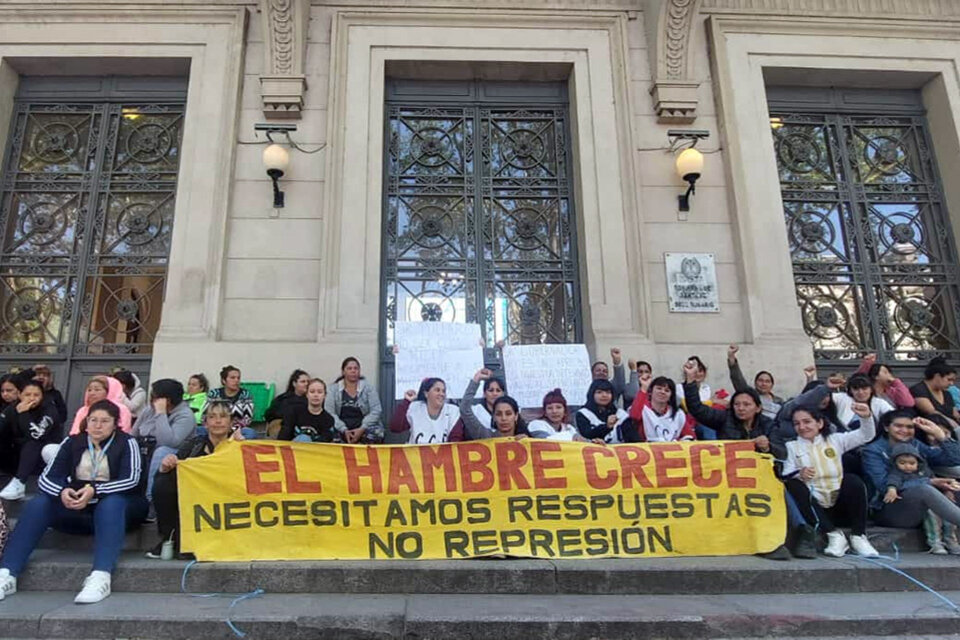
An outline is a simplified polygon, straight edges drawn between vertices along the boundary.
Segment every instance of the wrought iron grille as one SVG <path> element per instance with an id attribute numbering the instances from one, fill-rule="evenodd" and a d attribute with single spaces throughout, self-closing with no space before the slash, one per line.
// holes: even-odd
<path id="1" fill-rule="evenodd" d="M 960 358 L 957 324 L 960 313 L 960 273 L 950 222 L 944 203 L 923 113 L 907 115 L 772 111 L 771 119 L 797 294 L 804 326 L 813 343 L 816 358 L 824 362 L 858 358 L 876 351 L 881 361 L 924 362 L 937 353 Z"/>
<path id="2" fill-rule="evenodd" d="M 0 353 L 75 356 L 117 354 L 149 356 L 159 323 L 170 245 L 184 108 L 183 102 L 169 104 L 136 102 L 50 102 L 23 100 L 16 103 L 4 169 L 0 209 Z"/>
<path id="3" fill-rule="evenodd" d="M 568 343 L 581 340 L 573 199 L 570 186 L 566 104 L 415 104 L 387 103 L 384 206 L 382 362 L 391 381 L 393 330 L 396 321 L 479 322 L 492 364 L 494 344 Z"/>

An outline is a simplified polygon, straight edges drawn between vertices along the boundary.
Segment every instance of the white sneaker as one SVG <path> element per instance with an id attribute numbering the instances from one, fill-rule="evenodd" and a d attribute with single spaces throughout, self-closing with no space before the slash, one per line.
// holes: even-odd
<path id="1" fill-rule="evenodd" d="M 25 496 L 25 485 L 17 478 L 11 479 L 0 493 L 0 498 L 13 501 L 23 499 Z"/>
<path id="2" fill-rule="evenodd" d="M 78 604 L 93 604 L 101 601 L 110 595 L 111 591 L 111 573 L 104 571 L 95 571 L 85 578 L 82 589 L 75 598 L 74 602 Z"/>
<path id="3" fill-rule="evenodd" d="M 947 555 L 948 551 L 943 542 L 939 541 L 934 541 L 930 543 L 929 553 L 936 555 Z"/>
<path id="4" fill-rule="evenodd" d="M 850 547 L 844 534 L 840 531 L 827 532 L 827 537 L 828 543 L 824 551 L 825 555 L 833 557 L 843 557 Z"/>
<path id="5" fill-rule="evenodd" d="M 15 577 L 10 574 L 8 569 L 4 568 L 0 570 L 0 600 L 3 600 L 5 596 L 16 593 L 17 587 L 17 581 Z"/>
<path id="6" fill-rule="evenodd" d="M 854 552 L 861 557 L 878 557 L 880 554 L 872 545 L 869 541 L 866 535 L 851 535 L 850 540 L 850 544 Z"/>

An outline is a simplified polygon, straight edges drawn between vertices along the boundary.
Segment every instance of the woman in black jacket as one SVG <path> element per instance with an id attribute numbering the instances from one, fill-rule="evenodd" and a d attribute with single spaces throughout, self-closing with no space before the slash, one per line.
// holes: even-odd
<path id="1" fill-rule="evenodd" d="M 84 580 L 82 589 L 75 599 L 78 604 L 96 603 L 111 594 L 111 576 L 123 547 L 126 527 L 141 523 L 147 513 L 147 505 L 140 488 L 141 454 L 137 441 L 117 428 L 120 416 L 119 408 L 108 399 L 91 404 L 81 432 L 64 440 L 55 458 L 41 475 L 38 484 L 40 491 L 25 507 L 0 559 L 0 599 L 16 592 L 17 579 L 44 533 L 50 527 L 69 533 L 94 534 L 93 572 Z"/>
<path id="2" fill-rule="evenodd" d="M 62 424 L 59 411 L 51 400 L 45 398 L 43 384 L 38 380 L 31 380 L 24 383 L 20 391 L 18 402 L 4 410 L 4 419 L 0 428 L 4 431 L 0 438 L 10 446 L 10 458 L 17 458 L 15 475 L 0 492 L 0 498 L 7 500 L 20 500 L 24 498 L 26 481 L 32 475 L 39 473 L 42 468 L 41 452 L 44 446 L 59 442 L 62 436 Z"/>
<path id="3" fill-rule="evenodd" d="M 725 411 L 704 405 L 700 399 L 697 382 L 684 382 L 683 389 L 688 413 L 699 423 L 716 430 L 719 440 L 752 440 L 757 451 L 765 453 L 773 453 L 775 458 L 782 459 L 786 453 L 786 448 L 776 447 L 769 438 L 777 426 L 776 421 L 763 414 L 763 406 L 760 396 L 754 389 L 749 387 L 736 391 L 732 397 L 729 406 Z"/>

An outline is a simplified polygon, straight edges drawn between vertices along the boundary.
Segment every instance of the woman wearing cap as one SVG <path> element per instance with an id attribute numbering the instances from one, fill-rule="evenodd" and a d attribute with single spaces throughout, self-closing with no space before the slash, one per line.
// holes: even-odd
<path id="1" fill-rule="evenodd" d="M 156 446 L 150 462 L 147 483 L 147 498 L 151 500 L 154 475 L 159 467 L 161 461 L 165 456 L 176 452 L 178 447 L 195 432 L 194 416 L 189 406 L 183 401 L 184 391 L 182 383 L 173 379 L 162 379 L 154 382 L 151 386 L 150 406 L 143 408 L 132 432 L 135 437 L 153 437 L 156 441 Z"/>

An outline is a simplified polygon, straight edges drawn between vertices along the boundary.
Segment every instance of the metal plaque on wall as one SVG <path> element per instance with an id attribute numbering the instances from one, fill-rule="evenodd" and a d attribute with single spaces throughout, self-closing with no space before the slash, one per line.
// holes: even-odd
<path id="1" fill-rule="evenodd" d="M 670 312 L 695 313 L 720 312 L 714 255 L 709 253 L 664 253 Z"/>

